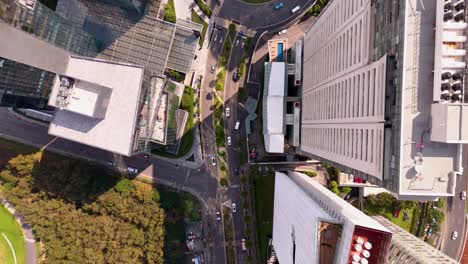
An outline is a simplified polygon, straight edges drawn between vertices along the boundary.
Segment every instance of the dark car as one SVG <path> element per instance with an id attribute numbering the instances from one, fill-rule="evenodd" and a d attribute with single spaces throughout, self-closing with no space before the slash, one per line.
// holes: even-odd
<path id="1" fill-rule="evenodd" d="M 236 82 L 237 82 L 239 78 L 237 69 L 235 72 L 234 70 L 233 77 L 233 81 Z"/>
<path id="2" fill-rule="evenodd" d="M 277 4 L 274 6 L 275 11 L 276 10 L 278 10 L 282 8 L 283 6 L 284 8 L 284 2 L 281 2 Z"/>

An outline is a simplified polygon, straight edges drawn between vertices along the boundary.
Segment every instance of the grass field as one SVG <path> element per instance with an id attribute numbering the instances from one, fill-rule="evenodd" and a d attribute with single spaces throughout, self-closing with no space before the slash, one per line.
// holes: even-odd
<path id="1" fill-rule="evenodd" d="M 251 172 L 251 178 L 253 190 L 255 217 L 257 232 L 257 250 L 260 263 L 265 263 L 266 259 L 268 238 L 272 237 L 273 219 L 274 188 L 275 180 L 274 173 L 268 173 L 268 175 L 262 175 L 252 167 Z"/>
<path id="2" fill-rule="evenodd" d="M 25 263 L 25 248 L 24 239 L 20 227 L 17 223 L 14 218 L 6 208 L 0 205 L 0 263 L 5 264 L 14 264 L 14 259 L 13 254 L 9 245 L 5 239 L 2 234 L 6 235 L 13 247 L 17 258 L 18 264 L 22 264 Z"/>
<path id="3" fill-rule="evenodd" d="M 204 20 L 200 18 L 196 12 L 192 10 L 191 12 L 191 16 L 192 22 L 198 23 L 202 25 L 203 26 L 201 34 L 199 41 L 200 48 L 201 46 L 202 48 L 205 37 L 208 26 L 208 25 Z"/>
<path id="4" fill-rule="evenodd" d="M 389 211 L 385 208 L 375 208 L 366 202 L 364 206 L 364 211 L 366 214 L 373 215 L 381 215 L 383 216 L 395 224 L 399 226 L 409 232 L 410 232 L 414 209 L 409 209 L 401 210 L 401 211 L 398 217 L 393 217 L 393 212 Z M 404 211 L 408 212 L 409 219 L 406 221 L 403 220 Z"/>

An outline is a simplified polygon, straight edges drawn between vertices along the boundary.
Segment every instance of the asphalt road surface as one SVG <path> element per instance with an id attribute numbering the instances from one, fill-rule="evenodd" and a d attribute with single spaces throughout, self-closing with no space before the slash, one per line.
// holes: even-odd
<path id="1" fill-rule="evenodd" d="M 460 199 L 460 193 L 467 190 L 468 164 L 468 148 L 465 146 L 463 149 L 463 163 L 464 171 L 463 175 L 457 177 L 456 186 L 455 196 L 447 199 L 447 214 L 445 215 L 446 227 L 446 231 L 443 235 L 444 243 L 442 249 L 444 253 L 458 261 L 460 259 L 463 247 L 464 247 L 464 235 L 466 231 L 465 229 L 466 213 L 465 200 Z M 456 240 L 452 240 L 451 237 L 453 231 L 458 231 L 458 237 Z"/>
<path id="2" fill-rule="evenodd" d="M 237 33 L 233 42 L 230 58 L 227 69 L 224 94 L 225 102 L 225 108 L 230 107 L 230 117 L 224 116 L 224 128 L 226 137 L 231 136 L 231 147 L 226 144 L 227 148 L 228 174 L 229 174 L 230 186 L 228 193 L 230 200 L 237 204 L 237 212 L 233 214 L 234 233 L 234 237 L 236 244 L 236 256 L 238 264 L 246 263 L 246 252 L 242 251 L 241 241 L 244 237 L 244 211 L 242 208 L 241 185 L 240 178 L 242 173 L 238 154 L 245 145 L 245 140 L 240 141 L 240 137 L 245 139 L 245 135 L 238 133 L 244 130 L 246 114 L 238 103 L 237 96 L 239 85 L 243 79 L 234 79 L 234 72 L 237 71 L 241 62 L 247 37 Z M 238 130 L 235 129 L 235 125 L 238 120 L 240 124 Z M 239 145 L 240 142 L 244 142 L 240 146 Z M 251 252 L 253 256 L 256 252 Z"/>
<path id="3" fill-rule="evenodd" d="M 252 4 L 243 2 L 236 0 L 224 0 L 219 8 L 214 10 L 219 10 L 217 14 L 218 16 L 228 20 L 234 20 L 239 22 L 249 28 L 255 29 L 274 26 L 290 19 L 294 16 L 298 15 L 312 5 L 316 0 L 291 0 L 287 1 L 281 0 L 275 0 L 261 4 Z M 282 1 L 284 5 L 280 10 L 275 10 L 274 6 Z M 298 5 L 301 8 L 293 14 L 291 10 Z"/>
<path id="4" fill-rule="evenodd" d="M 208 246 L 212 248 L 209 258 L 212 263 L 225 263 L 224 242 L 224 236 L 221 221 L 216 221 L 215 212 L 220 209 L 220 204 L 217 198 L 217 179 L 209 173 L 210 169 L 203 165 L 197 168 L 187 168 L 177 164 L 176 162 L 170 162 L 162 159 L 154 158 L 145 159 L 143 156 L 136 156 L 129 158 L 125 157 L 123 160 L 126 165 L 137 169 L 141 175 L 151 178 L 155 182 L 191 192 L 201 199 L 205 208 L 204 213 L 204 221 Z M 51 136 L 47 132 L 48 128 L 19 118 L 12 113 L 6 108 L 2 107 L 0 110 L 0 136 L 38 147 L 42 147 L 47 146 L 48 149 L 85 158 L 91 161 L 97 161 L 105 164 L 114 161 L 114 156 L 112 153 L 80 144 Z"/>

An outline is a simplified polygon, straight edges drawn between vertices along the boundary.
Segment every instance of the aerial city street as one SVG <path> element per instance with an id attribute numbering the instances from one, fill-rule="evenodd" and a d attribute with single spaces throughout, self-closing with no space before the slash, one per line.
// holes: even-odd
<path id="1" fill-rule="evenodd" d="M 0 264 L 83 263 L 331 264 L 468 263 L 467 235 L 468 145 L 468 95 L 464 91 L 467 63 L 468 9 L 466 0 L 45 0 L 0 0 Z"/>

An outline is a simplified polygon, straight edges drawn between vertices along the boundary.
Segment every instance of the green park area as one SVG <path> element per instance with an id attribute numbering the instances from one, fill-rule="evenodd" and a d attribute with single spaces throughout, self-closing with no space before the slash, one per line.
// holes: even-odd
<path id="1" fill-rule="evenodd" d="M 274 172 L 260 172 L 256 167 L 252 166 L 249 172 L 250 175 L 255 217 L 255 222 L 257 233 L 257 251 L 259 263 L 266 263 L 268 240 L 272 237 L 273 221 L 274 193 L 274 189 L 275 181 Z"/>
<path id="2" fill-rule="evenodd" d="M 15 264 L 15 256 L 17 261 L 16 263 L 20 264 L 25 263 L 25 244 L 23 236 L 21 229 L 19 225 L 16 221 L 13 216 L 4 206 L 0 205 L 0 263 L 5 264 Z"/>
<path id="3" fill-rule="evenodd" d="M 4 184 L 0 191 L 0 195 L 15 205 L 15 209 L 24 217 L 25 221 L 33 226 L 36 238 L 43 241 L 47 263 L 184 263 L 186 259 L 184 241 L 185 221 L 199 221 L 201 217 L 199 203 L 194 197 L 188 194 L 126 178 L 126 176 L 96 164 L 43 151 L 5 140 L 0 140 L 0 179 Z M 18 256 L 24 259 L 24 248 L 18 246 L 23 239 L 9 234 L 18 234 L 17 226 L 5 216 L 5 210 L 0 210 L 0 230 L 6 230 Z M 0 256 L 7 256 L 3 241 L 0 237 Z M 10 263 L 0 259 L 0 263 Z"/>

